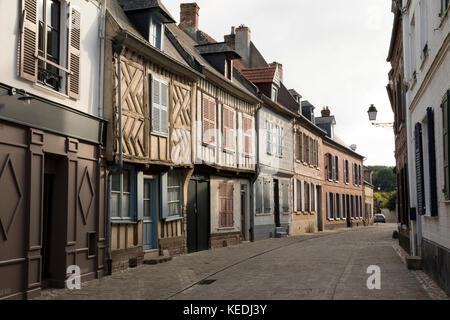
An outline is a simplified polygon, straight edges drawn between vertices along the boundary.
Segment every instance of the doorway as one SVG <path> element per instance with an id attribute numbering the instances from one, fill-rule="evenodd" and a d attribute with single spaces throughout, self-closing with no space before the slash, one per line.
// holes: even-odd
<path id="1" fill-rule="evenodd" d="M 192 177 L 189 183 L 188 192 L 187 215 L 187 243 L 188 253 L 209 250 L 210 230 L 210 198 L 209 200 L 210 187 L 209 180 L 203 177 Z"/>
<path id="2" fill-rule="evenodd" d="M 274 222 L 276 227 L 281 227 L 280 217 L 279 198 L 279 181 L 275 179 L 274 182 Z"/>
<path id="3" fill-rule="evenodd" d="M 144 181 L 143 208 L 143 219 L 142 223 L 143 229 L 143 248 L 146 252 L 146 250 L 152 250 L 158 248 L 158 222 L 160 202 L 159 199 L 159 194 L 158 179 L 155 177 L 152 178 L 145 178 Z"/>
<path id="4" fill-rule="evenodd" d="M 241 241 L 247 241 L 248 237 L 247 236 L 247 221 L 246 223 L 247 215 L 247 204 L 246 197 L 247 193 L 245 184 L 244 186 L 243 184 L 241 187 Z"/>
<path id="5" fill-rule="evenodd" d="M 42 259 L 41 276 L 42 288 L 55 287 L 60 287 L 64 285 L 65 273 L 65 245 L 67 241 L 65 236 L 65 232 L 67 205 L 67 162 L 65 157 L 50 154 L 46 154 L 44 158 L 45 167 L 44 172 L 44 181 L 43 208 L 42 217 L 43 225 L 42 248 L 41 255 Z"/>

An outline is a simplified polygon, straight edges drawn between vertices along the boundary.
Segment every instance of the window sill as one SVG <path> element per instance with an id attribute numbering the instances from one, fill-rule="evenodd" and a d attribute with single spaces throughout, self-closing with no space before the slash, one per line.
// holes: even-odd
<path id="1" fill-rule="evenodd" d="M 175 216 L 177 217 L 169 217 L 165 219 L 161 219 L 164 220 L 165 222 L 169 222 L 181 220 L 184 218 L 180 216 Z"/>
<path id="2" fill-rule="evenodd" d="M 255 216 L 262 217 L 266 216 L 270 216 L 273 214 L 271 213 L 255 213 Z"/>
<path id="3" fill-rule="evenodd" d="M 234 227 L 220 227 L 222 228 L 218 228 L 215 230 L 220 231 L 229 231 L 237 229 Z"/>
<path id="4" fill-rule="evenodd" d="M 129 218 L 111 218 L 111 223 L 114 224 L 137 224 L 138 222 Z"/>
<path id="5" fill-rule="evenodd" d="M 290 215 L 290 212 L 283 212 L 282 215 Z"/>
<path id="6" fill-rule="evenodd" d="M 209 143 L 205 142 L 202 142 L 202 146 L 210 149 L 215 149 L 216 147 L 216 145 L 214 144 Z"/>
<path id="7" fill-rule="evenodd" d="M 69 96 L 65 94 L 55 90 L 38 82 L 37 81 L 34 85 L 37 89 L 45 91 L 45 92 L 54 96 L 58 98 L 68 99 L 70 98 Z"/>
<path id="8" fill-rule="evenodd" d="M 151 135 L 157 136 L 159 137 L 168 138 L 169 134 L 167 133 L 163 133 L 159 132 L 151 131 Z"/>
<path id="9" fill-rule="evenodd" d="M 327 218 L 328 221 L 334 221 L 334 219 L 332 218 Z"/>
<path id="10" fill-rule="evenodd" d="M 222 151 L 222 152 L 230 155 L 234 155 L 235 153 L 235 151 L 227 149 L 224 148 Z"/>

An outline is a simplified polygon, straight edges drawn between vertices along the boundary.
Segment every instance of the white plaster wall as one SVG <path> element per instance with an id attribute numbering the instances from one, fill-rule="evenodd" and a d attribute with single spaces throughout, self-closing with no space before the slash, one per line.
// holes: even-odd
<path id="1" fill-rule="evenodd" d="M 70 3 L 80 9 L 81 13 L 81 31 L 82 35 L 81 68 L 81 85 L 80 100 L 76 101 L 54 91 L 40 86 L 25 80 L 17 76 L 17 54 L 18 42 L 20 34 L 19 26 L 21 18 L 21 0 L 0 0 L 0 42 L 2 45 L 2 50 L 0 62 L 0 82 L 25 91 L 32 94 L 40 96 L 52 101 L 78 110 L 92 115 L 99 116 L 100 55 L 100 47 L 99 30 L 101 23 L 101 10 L 98 3 L 94 1 L 78 0 L 71 0 Z M 62 0 L 62 5 L 68 1 Z"/>
<path id="2" fill-rule="evenodd" d="M 450 202 L 446 202 L 442 190 L 444 186 L 443 159 L 442 116 L 441 104 L 443 96 L 450 87 L 450 52 L 448 44 L 444 47 L 443 45 L 450 32 L 450 20 L 448 16 L 443 22 L 439 16 L 440 8 L 440 1 L 427 1 L 428 37 L 429 56 L 422 62 L 420 53 L 421 47 L 420 0 L 412 0 L 403 20 L 405 68 L 405 79 L 411 86 L 406 95 L 407 112 L 407 132 L 410 202 L 411 207 L 417 207 L 417 192 L 416 187 L 414 125 L 418 122 L 424 122 L 426 118 L 426 108 L 431 107 L 434 111 L 435 133 L 438 205 L 438 217 L 425 216 L 419 217 L 419 235 L 450 249 Z M 417 81 L 413 83 L 411 71 L 411 44 L 409 40 L 410 26 L 413 15 L 415 15 L 416 42 L 416 61 Z M 424 166 L 428 169 L 428 159 L 426 143 L 427 134 L 425 125 L 423 129 L 424 155 Z M 436 68 L 430 69 L 435 60 L 440 61 Z M 428 73 L 432 75 L 429 81 L 424 81 Z M 426 190 L 429 190 L 429 181 L 425 181 Z M 403 0 L 403 5 L 406 6 L 407 1 Z M 425 180 L 429 179 L 425 172 Z M 427 204 L 430 197 L 427 195 Z"/>

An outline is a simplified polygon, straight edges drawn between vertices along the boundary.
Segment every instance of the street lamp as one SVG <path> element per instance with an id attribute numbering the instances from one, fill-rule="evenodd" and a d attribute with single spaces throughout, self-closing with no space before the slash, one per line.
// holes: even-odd
<path id="1" fill-rule="evenodd" d="M 374 105 L 372 103 L 368 110 L 369 119 L 374 126 L 379 127 L 389 128 L 393 128 L 394 124 L 395 123 L 376 123 L 375 120 L 376 120 L 378 111 Z"/>

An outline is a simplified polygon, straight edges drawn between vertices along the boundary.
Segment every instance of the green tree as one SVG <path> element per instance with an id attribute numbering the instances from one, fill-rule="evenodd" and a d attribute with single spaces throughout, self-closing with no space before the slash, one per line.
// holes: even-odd
<path id="1" fill-rule="evenodd" d="M 376 192 L 391 192 L 396 190 L 396 177 L 394 171 L 394 167 L 380 166 L 371 166 L 370 169 L 372 170 L 373 174 L 372 184 L 374 185 Z"/>

